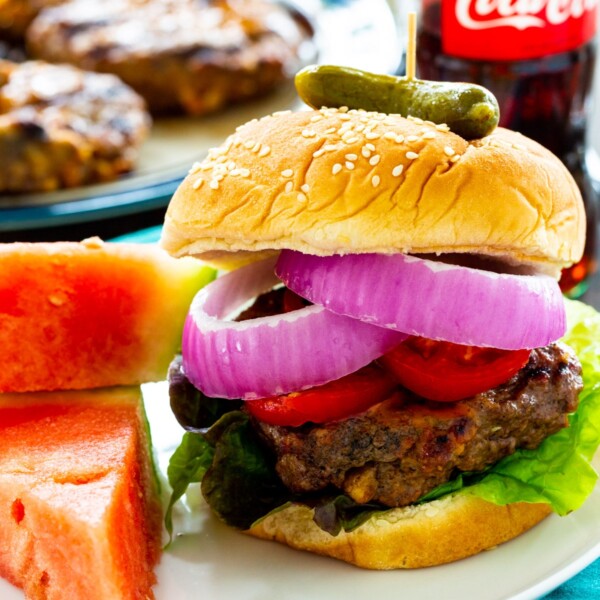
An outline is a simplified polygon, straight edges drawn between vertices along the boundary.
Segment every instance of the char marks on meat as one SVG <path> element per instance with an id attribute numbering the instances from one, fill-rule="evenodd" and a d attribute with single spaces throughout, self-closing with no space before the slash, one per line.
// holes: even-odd
<path id="1" fill-rule="evenodd" d="M 455 476 L 458 471 L 480 471 L 520 448 L 535 449 L 548 436 L 567 426 L 567 415 L 575 410 L 582 385 L 581 368 L 575 354 L 567 346 L 557 343 L 544 348 L 533 350 L 528 364 L 508 382 L 492 390 L 456 403 L 433 403 L 402 392 L 361 414 L 344 420 L 320 425 L 309 424 L 296 428 L 256 423 L 261 435 L 277 456 L 277 470 L 285 485 L 297 493 L 319 491 L 332 485 L 344 491 L 358 502 L 376 501 L 388 506 L 403 506 L 413 503 L 426 493 Z"/>

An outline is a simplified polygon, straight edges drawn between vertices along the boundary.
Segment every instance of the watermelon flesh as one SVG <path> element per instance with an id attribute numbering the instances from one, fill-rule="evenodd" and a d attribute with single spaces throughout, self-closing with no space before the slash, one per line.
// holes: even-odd
<path id="1" fill-rule="evenodd" d="M 153 598 L 152 587 L 156 580 L 152 570 L 160 557 L 162 514 L 155 476 L 151 465 L 147 427 L 139 388 L 114 388 L 110 390 L 76 391 L 30 394 L 4 394 L 0 398 L 0 576 L 24 590 L 27 598 L 35 600 L 72 600 L 140 599 Z"/>
<path id="2" fill-rule="evenodd" d="M 94 238 L 83 242 L 0 244 L 0 392 L 16 392 L 104 387 L 116 385 L 131 385 L 164 379 L 171 359 L 179 348 L 184 320 L 193 297 L 197 290 L 214 277 L 214 271 L 193 258 L 175 259 L 155 245 L 106 243 Z"/>

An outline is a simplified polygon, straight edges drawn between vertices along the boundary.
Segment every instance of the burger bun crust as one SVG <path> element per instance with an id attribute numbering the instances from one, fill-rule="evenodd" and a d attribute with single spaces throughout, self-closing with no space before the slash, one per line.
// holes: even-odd
<path id="1" fill-rule="evenodd" d="M 285 248 L 318 255 L 361 253 L 469 253 L 488 256 L 555 275 L 582 256 L 585 233 L 585 214 L 579 190 L 562 162 L 542 146 L 520 134 L 499 128 L 487 137 L 469 142 L 439 125 L 401 116 L 329 109 L 272 115 L 243 125 L 201 163 L 195 164 L 168 206 L 161 244 L 174 256 L 193 255 L 228 268 Z"/>
<path id="2" fill-rule="evenodd" d="M 313 510 L 304 505 L 295 504 L 274 513 L 253 526 L 247 533 L 258 538 L 280 542 L 293 548 L 339 559 L 363 568 L 380 570 L 421 568 L 448 563 L 471 556 L 512 539 L 533 527 L 552 512 L 547 504 L 516 503 L 502 506 L 493 504 L 471 495 L 462 494 L 447 497 L 417 506 L 393 509 L 372 517 L 356 529 L 333 536 L 319 528 L 313 521 Z"/>

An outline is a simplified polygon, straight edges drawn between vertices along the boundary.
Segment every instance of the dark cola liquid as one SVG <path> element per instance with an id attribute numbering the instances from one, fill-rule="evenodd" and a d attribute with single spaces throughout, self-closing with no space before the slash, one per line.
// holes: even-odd
<path id="1" fill-rule="evenodd" d="M 581 261 L 563 272 L 560 287 L 574 297 L 586 290 L 584 282 L 596 269 L 596 232 L 597 200 L 585 169 L 584 146 L 586 119 L 596 56 L 596 45 L 593 41 L 575 50 L 533 59 L 518 61 L 478 61 L 445 55 L 442 50 L 440 31 L 440 4 L 427 5 L 422 16 L 417 45 L 417 62 L 420 78 L 447 81 L 461 81 L 477 83 L 491 90 L 497 98 L 500 106 L 500 125 L 520 132 L 546 146 L 566 164 L 577 182 L 583 195 L 587 217 L 587 232 L 585 254 Z"/>

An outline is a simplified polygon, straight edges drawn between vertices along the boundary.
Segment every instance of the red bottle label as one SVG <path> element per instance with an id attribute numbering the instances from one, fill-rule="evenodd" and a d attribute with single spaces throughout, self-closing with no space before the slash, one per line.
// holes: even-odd
<path id="1" fill-rule="evenodd" d="M 536 58 L 574 49 L 590 41 L 595 36 L 599 0 L 442 0 L 442 41 L 444 54 L 465 58 L 487 60 L 518 60 Z"/>

